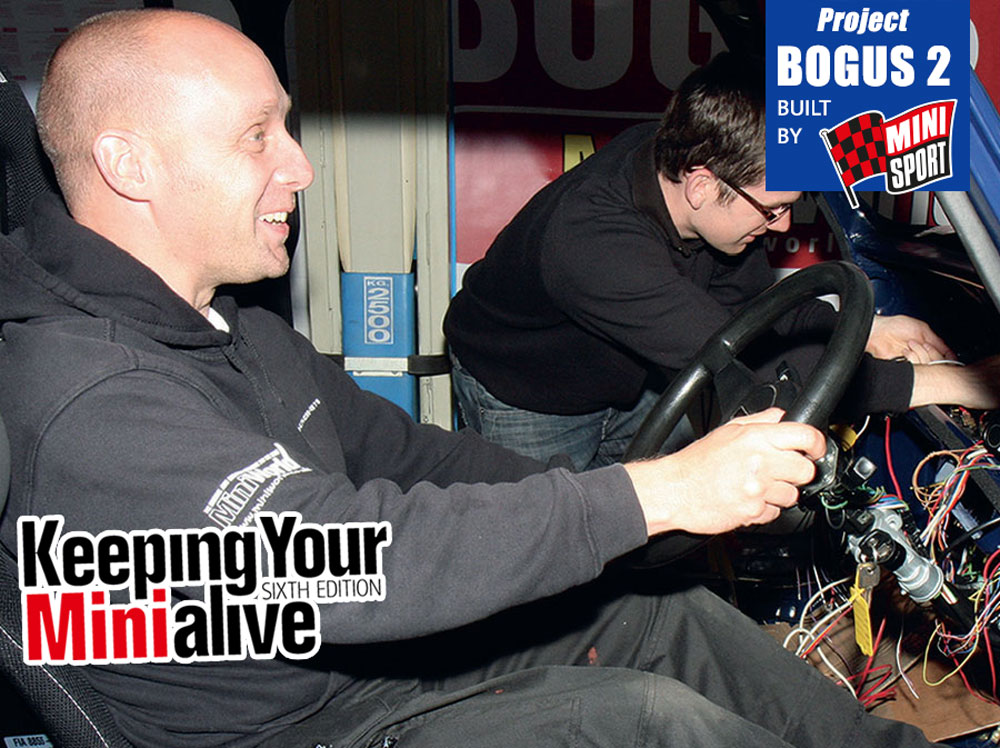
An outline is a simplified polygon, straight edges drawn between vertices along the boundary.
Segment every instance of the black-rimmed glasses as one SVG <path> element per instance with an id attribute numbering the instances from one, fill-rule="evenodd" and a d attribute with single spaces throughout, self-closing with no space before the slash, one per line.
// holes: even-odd
<path id="1" fill-rule="evenodd" d="M 792 208 L 791 204 L 786 204 L 782 205 L 776 209 L 772 209 L 765 206 L 741 188 L 722 178 L 715 175 L 718 179 L 743 198 L 765 219 L 767 225 L 773 224 L 782 218 Z"/>

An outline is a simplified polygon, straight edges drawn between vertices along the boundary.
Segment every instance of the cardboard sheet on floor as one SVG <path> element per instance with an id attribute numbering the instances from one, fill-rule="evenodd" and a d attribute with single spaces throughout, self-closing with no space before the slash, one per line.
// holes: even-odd
<path id="1" fill-rule="evenodd" d="M 873 617 L 873 626 L 876 632 L 883 616 L 886 620 L 886 628 L 871 667 L 892 664 L 894 678 L 898 673 L 896 662 L 896 647 L 902 630 L 903 641 L 900 647 L 900 660 L 918 698 L 914 696 L 901 679 L 893 681 L 894 697 L 873 708 L 871 713 L 917 725 L 931 741 L 943 741 L 978 732 L 1000 725 L 1000 707 L 976 697 L 966 687 L 954 664 L 932 647 L 924 662 L 928 639 L 934 628 L 933 619 L 925 612 L 908 601 L 894 600 L 886 611 Z M 848 615 L 829 636 L 828 658 L 840 668 L 848 667 L 850 672 L 842 671 L 846 677 L 864 670 L 867 658 L 858 649 L 854 639 L 853 619 Z M 970 675 L 974 674 L 984 699 L 993 688 L 985 649 L 973 657 L 966 666 Z M 786 623 L 766 626 L 779 641 L 783 641 L 791 628 Z M 831 678 L 835 677 L 817 655 L 811 654 L 808 659 Z M 878 679 L 868 678 L 868 687 L 874 686 Z"/>

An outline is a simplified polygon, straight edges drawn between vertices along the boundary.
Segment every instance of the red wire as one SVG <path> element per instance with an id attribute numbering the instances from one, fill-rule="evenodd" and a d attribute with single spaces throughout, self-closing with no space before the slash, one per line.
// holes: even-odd
<path id="1" fill-rule="evenodd" d="M 993 562 L 1000 554 L 1000 549 L 992 553 L 988 558 L 984 564 L 983 571 L 983 576 L 984 580 L 989 580 L 993 572 L 990 568 Z"/>
<path id="2" fill-rule="evenodd" d="M 882 690 L 859 697 L 859 701 L 865 709 L 871 709 L 880 701 L 894 698 L 897 690 L 893 687 Z M 890 677 L 887 673 L 882 682 Z"/>
<path id="3" fill-rule="evenodd" d="M 991 674 L 991 681 L 993 697 L 1000 704 L 1000 700 L 997 696 L 997 676 L 993 653 L 989 634 L 990 626 L 987 620 L 980 635 L 984 637 L 989 665 Z M 992 596 L 989 592 L 991 578 L 996 570 L 990 568 L 993 562 L 1000 553 L 1000 549 L 991 554 L 984 564 L 983 571 L 984 587 L 983 610 L 989 609 L 992 603 Z"/>
<path id="4" fill-rule="evenodd" d="M 881 641 L 887 619 L 883 618 L 872 647 L 872 651 L 867 660 L 864 668 L 860 671 L 859 675 L 865 676 L 859 681 L 859 685 L 863 685 L 868 674 L 872 673 L 871 666 Z"/>
<path id="5" fill-rule="evenodd" d="M 901 499 L 904 499 L 895 473 L 893 465 L 890 445 L 891 417 L 887 415 L 885 418 L 885 451 L 887 467 L 897 496 Z"/>
<path id="6" fill-rule="evenodd" d="M 980 700 L 992 705 L 996 706 L 997 702 L 982 696 L 976 690 L 972 688 L 962 669 L 956 655 L 951 655 L 951 658 L 955 664 L 959 674 L 968 691 L 974 696 Z"/>
<path id="7" fill-rule="evenodd" d="M 894 689 L 879 690 L 891 676 L 892 672 L 891 665 L 886 664 L 872 668 L 871 666 L 877 653 L 885 628 L 887 619 L 883 618 L 873 644 L 872 653 L 868 658 L 864 668 L 856 675 L 860 678 L 858 682 L 858 701 L 866 707 L 870 707 L 876 701 L 882 698 L 888 698 L 894 695 Z M 870 687 L 863 691 L 861 690 L 869 678 L 874 676 L 879 673 L 878 679 Z"/>
<path id="8" fill-rule="evenodd" d="M 988 626 L 982 631 L 982 636 L 984 637 L 986 646 L 991 675 L 992 691 L 994 700 L 1000 701 L 997 696 L 997 679 L 995 666 L 991 644 L 989 634 L 989 628 Z"/>
<path id="9" fill-rule="evenodd" d="M 810 653 L 833 628 L 851 609 L 850 607 L 845 607 L 838 617 L 827 626 L 816 638 L 804 652 L 799 656 L 804 659 Z"/>
<path id="10" fill-rule="evenodd" d="M 891 677 L 892 673 L 891 665 L 887 664 L 878 667 L 873 670 L 871 674 L 880 673 L 878 680 L 874 684 L 859 695 L 857 700 L 863 701 L 874 696 L 885 682 Z M 893 689 L 887 689 L 891 691 Z"/>

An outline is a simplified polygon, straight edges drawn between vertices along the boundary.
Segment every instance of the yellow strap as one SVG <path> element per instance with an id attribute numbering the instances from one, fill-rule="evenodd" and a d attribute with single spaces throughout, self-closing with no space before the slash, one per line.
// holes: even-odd
<path id="1" fill-rule="evenodd" d="M 869 602 L 866 592 L 859 585 L 859 572 L 856 576 L 855 582 L 850 591 L 850 601 L 852 605 L 854 622 L 855 640 L 861 652 L 867 656 L 871 656 L 874 652 Z"/>

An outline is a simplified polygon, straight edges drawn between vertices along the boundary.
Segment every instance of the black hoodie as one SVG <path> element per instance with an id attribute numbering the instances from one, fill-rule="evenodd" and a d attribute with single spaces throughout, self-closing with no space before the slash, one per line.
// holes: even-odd
<path id="1" fill-rule="evenodd" d="M 416 423 L 391 404 L 362 390 L 280 319 L 260 309 L 239 309 L 226 297 L 213 303 L 231 331 L 221 332 L 125 251 L 74 222 L 55 198 L 41 198 L 24 230 L 0 241 L 0 405 L 12 442 L 12 493 L 0 527 L 0 541 L 15 553 L 17 516 L 64 514 L 65 532 L 210 527 L 246 524 L 256 511 L 299 511 L 307 521 L 326 523 L 389 521 L 393 540 L 383 553 L 385 601 L 320 605 L 322 641 L 333 645 L 399 640 L 456 627 L 594 578 L 609 560 L 645 542 L 643 515 L 624 469 L 614 466 L 580 475 L 544 466 L 485 443 L 469 432 L 454 434 Z M 351 677 L 281 659 L 187 664 L 174 663 L 84 667 L 90 680 L 106 697 L 125 734 L 138 745 L 252 745 L 324 706 Z M 296 467 L 264 488 L 250 489 L 243 505 L 213 505 L 212 496 L 248 468 L 278 450 Z"/>

